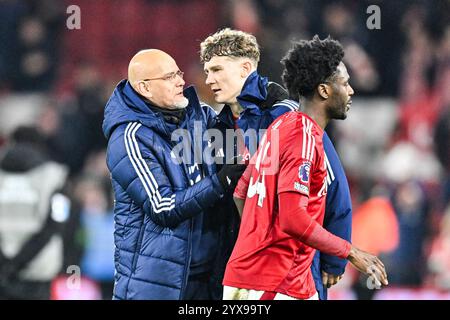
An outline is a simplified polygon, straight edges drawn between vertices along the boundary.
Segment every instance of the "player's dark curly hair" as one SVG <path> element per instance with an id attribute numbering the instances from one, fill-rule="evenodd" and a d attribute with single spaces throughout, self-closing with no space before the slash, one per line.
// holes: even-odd
<path id="1" fill-rule="evenodd" d="M 288 90 L 291 99 L 299 100 L 299 96 L 307 97 L 311 97 L 318 85 L 334 75 L 339 64 L 342 60 L 344 55 L 344 51 L 342 46 L 339 42 L 328 37 L 322 41 L 316 34 L 312 40 L 303 40 L 296 42 L 281 61 L 284 66 L 284 70 L 282 76 L 283 81 Z"/>

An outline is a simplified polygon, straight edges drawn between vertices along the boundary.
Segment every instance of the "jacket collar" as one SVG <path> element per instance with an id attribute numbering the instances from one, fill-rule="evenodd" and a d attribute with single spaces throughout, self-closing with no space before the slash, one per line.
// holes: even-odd
<path id="1" fill-rule="evenodd" d="M 127 80 L 122 80 L 117 86 L 107 104 L 105 108 L 105 114 L 103 124 L 103 132 L 108 139 L 114 128 L 123 123 L 136 121 L 141 123 L 162 135 L 166 136 L 170 136 L 171 132 L 161 113 L 153 111 L 151 103 L 144 100 L 131 86 Z M 183 91 L 185 97 L 189 100 L 189 104 L 186 108 L 186 115 L 183 122 L 202 119 L 201 108 L 194 86 L 190 86 Z"/>
<path id="2" fill-rule="evenodd" d="M 246 80 L 242 89 L 241 94 L 237 98 L 237 100 L 244 109 L 244 110 L 251 110 L 260 113 L 258 105 L 267 98 L 267 93 L 268 79 L 259 75 L 255 70 Z"/>
<path id="3" fill-rule="evenodd" d="M 268 79 L 259 75 L 256 70 L 254 72 L 249 75 L 244 84 L 242 90 L 240 94 L 237 98 L 237 100 L 243 108 L 245 110 L 242 112 L 247 112 L 256 114 L 260 115 L 261 111 L 258 105 L 267 99 L 267 93 Z M 219 119 L 230 127 L 234 127 L 234 122 L 231 109 L 229 105 L 225 105 L 221 111 L 218 116 Z"/>

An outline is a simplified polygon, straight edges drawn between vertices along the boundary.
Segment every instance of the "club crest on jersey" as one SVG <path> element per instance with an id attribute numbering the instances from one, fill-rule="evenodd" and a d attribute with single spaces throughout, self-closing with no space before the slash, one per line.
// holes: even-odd
<path id="1" fill-rule="evenodd" d="M 311 164 L 312 163 L 304 161 L 302 165 L 300 165 L 298 174 L 301 182 L 306 183 L 308 183 L 310 178 L 310 172 Z"/>

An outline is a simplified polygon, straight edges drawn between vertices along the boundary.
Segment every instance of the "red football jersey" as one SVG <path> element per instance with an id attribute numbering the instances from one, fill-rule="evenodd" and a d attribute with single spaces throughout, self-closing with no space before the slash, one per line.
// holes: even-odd
<path id="1" fill-rule="evenodd" d="M 308 299 L 317 292 L 310 269 L 315 250 L 285 233 L 280 229 L 278 207 L 278 194 L 284 192 L 297 192 L 309 197 L 307 213 L 322 226 L 325 208 L 327 184 L 324 151 L 322 142 L 323 130 L 306 114 L 299 112 L 290 112 L 281 116 L 274 121 L 261 141 L 258 151 L 252 159 L 252 170 L 247 188 L 247 194 L 238 238 L 226 269 L 223 284 L 232 287 L 279 292 L 300 299 Z"/>

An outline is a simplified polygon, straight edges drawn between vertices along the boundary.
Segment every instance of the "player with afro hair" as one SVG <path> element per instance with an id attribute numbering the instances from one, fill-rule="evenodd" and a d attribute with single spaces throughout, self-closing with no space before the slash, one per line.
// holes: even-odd
<path id="1" fill-rule="evenodd" d="M 317 35 L 310 41 L 304 40 L 295 43 L 293 47 L 281 61 L 285 68 L 282 78 L 290 94 L 291 98 L 298 101 L 300 95 L 306 97 L 310 97 L 318 85 L 330 79 L 336 72 L 338 66 L 344 56 L 344 51 L 341 44 L 337 41 L 333 40 L 329 37 L 321 41 Z"/>
<path id="2" fill-rule="evenodd" d="M 282 76 L 284 83 L 288 90 L 291 99 L 299 101 L 303 108 L 314 100 L 319 103 L 325 105 L 325 111 L 329 119 L 345 119 L 350 108 L 351 104 L 351 97 L 354 93 L 348 82 L 349 78 L 347 70 L 342 60 L 344 56 L 344 51 L 342 46 L 338 41 L 334 40 L 329 37 L 322 41 L 317 35 L 311 40 L 303 40 L 296 42 L 281 61 L 284 66 L 284 70 Z"/>

